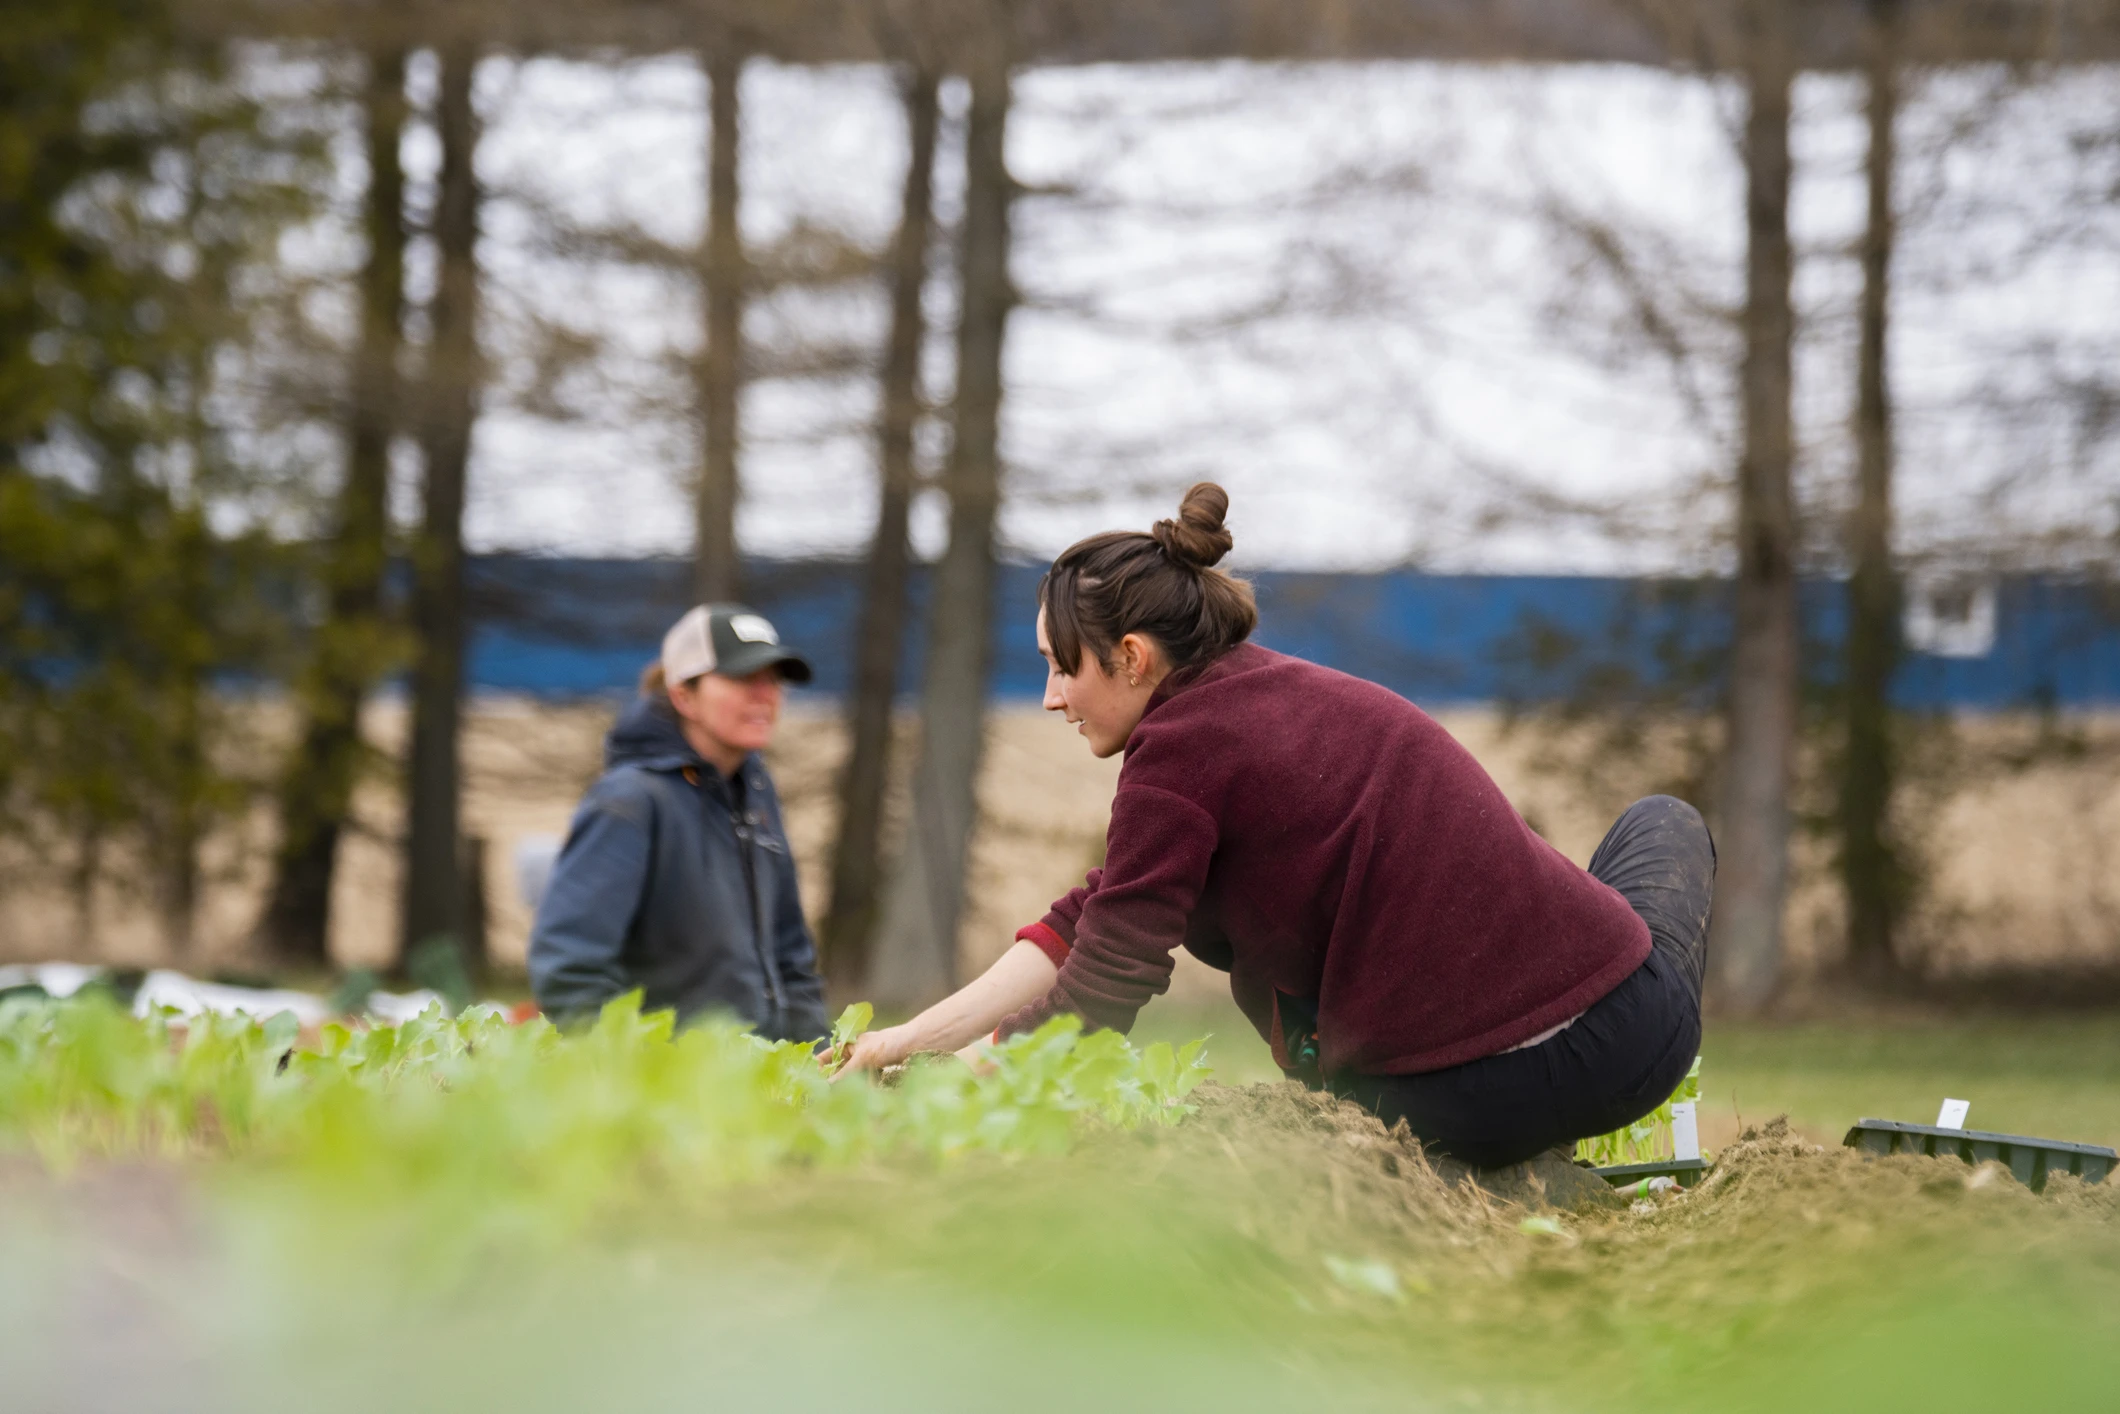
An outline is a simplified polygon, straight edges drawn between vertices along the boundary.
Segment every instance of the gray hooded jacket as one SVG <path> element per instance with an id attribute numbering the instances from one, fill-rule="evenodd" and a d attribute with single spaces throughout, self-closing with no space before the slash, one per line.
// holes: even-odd
<path id="1" fill-rule="evenodd" d="M 592 1015 L 607 1001 L 639 987 L 644 1010 L 675 1009 L 681 1022 L 711 1010 L 730 1015 L 772 1039 L 811 1040 L 828 1032 L 814 944 L 801 910 L 795 870 L 771 779 L 757 755 L 746 757 L 734 785 L 690 747 L 667 703 L 643 697 L 623 712 L 606 740 L 606 768 L 579 806 L 537 912 L 529 947 L 529 972 L 537 1002 L 556 1021 Z"/>

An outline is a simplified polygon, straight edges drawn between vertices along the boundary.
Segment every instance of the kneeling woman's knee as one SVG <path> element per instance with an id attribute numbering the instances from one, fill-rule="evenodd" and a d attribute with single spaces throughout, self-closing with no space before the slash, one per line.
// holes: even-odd
<path id="1" fill-rule="evenodd" d="M 1664 794 L 1655 794 L 1638 799 L 1630 809 L 1630 813 L 1637 812 L 1653 816 L 1662 821 L 1677 824 L 1699 823 L 1704 827 L 1704 819 L 1695 807 L 1681 798 Z"/>
<path id="2" fill-rule="evenodd" d="M 1711 862 L 1717 857 L 1714 842 L 1704 817 L 1695 806 L 1678 797 L 1660 794 L 1642 798 L 1631 807 L 1629 813 L 1641 812 L 1644 821 L 1658 828 L 1697 836 L 1707 849 Z"/>

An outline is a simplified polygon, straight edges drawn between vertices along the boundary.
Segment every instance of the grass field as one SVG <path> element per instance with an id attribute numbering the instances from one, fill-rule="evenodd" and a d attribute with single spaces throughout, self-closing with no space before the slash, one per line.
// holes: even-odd
<path id="1" fill-rule="evenodd" d="M 110 1019 L 57 1039 L 20 1028 L 0 1056 L 0 1407 L 38 1410 L 697 1409 L 907 1410 L 1957 1409 L 2104 1407 L 2120 1378 L 2120 1184 L 2055 1183 L 2044 1196 L 1952 1160 L 1861 1160 L 1836 1140 L 1857 1113 L 1926 1119 L 1943 1093 L 1972 1098 L 1974 1121 L 2080 1139 L 2112 1133 L 2120 1049 L 2112 1019 L 1854 1021 L 1710 1031 L 1703 1108 L 1739 1107 L 1754 1133 L 1728 1136 L 1701 1189 L 1630 1208 L 1541 1213 L 1444 1184 L 1408 1144 L 1348 1107 L 1259 1079 L 1264 1050 L 1224 1014 L 1175 1011 L 1148 1017 L 1145 1033 L 1208 1030 L 1222 1080 L 1176 1101 L 1167 1061 L 1054 1049 L 977 1085 L 951 1071 L 897 1090 L 818 1089 L 800 1070 L 725 1039 L 673 1047 L 644 1032 L 558 1043 L 521 1030 L 370 1040 L 276 1070 L 284 1038 L 247 1034 L 176 1047 Z"/>
<path id="2" fill-rule="evenodd" d="M 1969 1127 L 2120 1147 L 2120 1014 L 1894 1020 L 1862 1019 L 1769 1026 L 1713 1025 L 1704 1044 L 1703 1121 L 1734 1133 L 1738 1113 L 1752 1123 L 1784 1111 L 1796 1127 L 1819 1139 L 1837 1142 L 1853 1119 L 1868 1116 L 1932 1123 L 1945 1096 L 1971 1100 Z"/>

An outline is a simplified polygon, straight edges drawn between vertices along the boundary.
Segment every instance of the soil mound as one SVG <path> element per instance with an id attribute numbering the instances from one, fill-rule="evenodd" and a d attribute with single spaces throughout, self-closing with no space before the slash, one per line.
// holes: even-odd
<path id="1" fill-rule="evenodd" d="M 1426 1152 L 1403 1121 L 1387 1131 L 1379 1118 L 1352 1102 L 1288 1081 L 1237 1089 L 1209 1083 L 1193 1094 L 1201 1112 L 1178 1129 L 1212 1141 L 1226 1159 L 1239 1164 L 1268 1164 L 1321 1178 L 1338 1213 L 1349 1215 L 1362 1206 L 1394 1215 L 1417 1213 L 1445 1225 L 1489 1225 L 1499 1217 L 1495 1205 L 1572 1210 L 1624 1206 L 1605 1182 L 1557 1150 L 1505 1168 L 1477 1168 Z"/>
<path id="2" fill-rule="evenodd" d="M 1403 1121 L 1388 1130 L 1377 1117 L 1358 1105 L 1290 1081 L 1235 1089 L 1209 1084 L 1195 1094 L 1202 1113 L 1192 1122 L 1229 1137 L 1241 1130 L 1248 1141 L 1262 1135 L 1293 1138 L 1317 1148 L 1328 1162 L 1350 1170 L 1374 1169 L 1415 1189 L 1458 1190 L 1470 1185 L 1489 1197 L 1537 1211 L 1550 1208 L 1566 1211 L 1624 1206 L 1607 1183 L 1557 1149 L 1525 1162 L 1497 1169 L 1480 1169 L 1445 1156 L 1428 1155 Z"/>
<path id="3" fill-rule="evenodd" d="M 2040 1195 L 2015 1182 L 2003 1167 L 1907 1155 L 1881 1157 L 1806 1142 L 1781 1118 L 1749 1130 L 1720 1152 L 1700 1186 L 1628 1204 L 1593 1174 L 1552 1153 L 1503 1171 L 1477 1171 L 1427 1154 L 1404 1126 L 1389 1129 L 1357 1106 L 1290 1082 L 1236 1089 L 1207 1085 L 1195 1094 L 1199 1113 L 1173 1129 L 1124 1138 L 1159 1148 L 1158 1170 L 1183 1177 L 1189 1193 L 1299 1269 L 1322 1252 L 1383 1254 L 1442 1291 L 1469 1281 L 1486 1293 L 1481 1300 L 1528 1317 L 1570 1291 L 1590 1305 L 1666 1310 L 1673 1321 L 1703 1305 L 1740 1308 L 1763 1292 L 1856 1293 L 1905 1263 L 1978 1271 L 1984 1254 L 2080 1242 L 2120 1256 L 2120 1185 L 2057 1179 Z M 1553 1208 L 1568 1215 L 1558 1224 L 1540 1214 Z"/>

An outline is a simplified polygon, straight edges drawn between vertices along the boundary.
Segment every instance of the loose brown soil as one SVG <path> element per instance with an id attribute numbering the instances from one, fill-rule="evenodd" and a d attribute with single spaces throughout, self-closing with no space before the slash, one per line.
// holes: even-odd
<path id="1" fill-rule="evenodd" d="M 1505 1168 L 1480 1170 L 1448 1157 L 1428 1155 L 1403 1121 L 1388 1130 L 1377 1117 L 1356 1104 L 1288 1082 L 1235 1089 L 1209 1084 L 1195 1095 L 1201 1112 L 1191 1123 L 1227 1142 L 1242 1139 L 1248 1148 L 1284 1139 L 1292 1141 L 1288 1161 L 1299 1167 L 1323 1165 L 1340 1185 L 1366 1184 L 1378 1174 L 1399 1190 L 1431 1195 L 1438 1188 L 1453 1194 L 1470 1186 L 1479 1193 L 1465 1195 L 1533 1210 L 1571 1210 L 1621 1207 L 1610 1186 L 1557 1151 Z"/>

